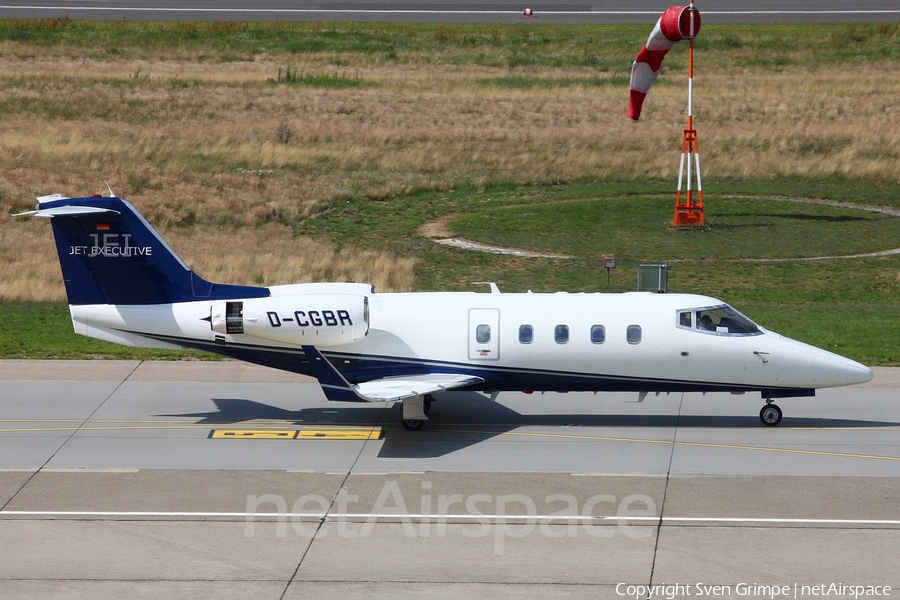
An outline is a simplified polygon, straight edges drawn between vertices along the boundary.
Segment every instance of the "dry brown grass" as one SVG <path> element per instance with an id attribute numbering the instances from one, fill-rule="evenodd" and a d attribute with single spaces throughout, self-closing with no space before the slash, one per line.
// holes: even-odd
<path id="1" fill-rule="evenodd" d="M 620 85 L 513 88 L 485 85 L 477 80 L 509 73 L 484 67 L 418 64 L 398 66 L 361 61 L 359 70 L 330 65 L 328 56 L 292 57 L 295 68 L 357 75 L 371 86 L 346 90 L 268 85 L 285 60 L 278 57 L 222 64 L 189 60 L 80 60 L 52 56 L 0 57 L 0 104 L 6 123 L 0 130 L 0 242 L 0 297 L 37 300 L 63 298 L 46 222 L 12 221 L 5 214 L 30 207 L 35 196 L 56 192 L 77 195 L 105 192 L 104 182 L 137 205 L 201 274 L 214 280 L 265 284 L 324 279 L 370 281 L 386 291 L 412 288 L 413 261 L 351 249 L 339 251 L 309 240 L 292 238 L 289 229 L 263 224 L 270 215 L 307 218 L 320 202 L 338 197 L 376 199 L 416 187 L 445 190 L 462 181 L 511 180 L 525 182 L 605 177 L 675 177 L 686 101 L 683 85 L 657 85 L 650 93 L 641 123 L 625 119 L 627 88 Z M 695 105 L 706 178 L 834 175 L 892 180 L 900 170 L 900 64 L 843 68 L 707 71 L 697 68 Z M 596 71 L 534 68 L 514 72 L 541 77 L 597 77 Z M 284 121 L 297 130 L 292 144 L 278 144 L 274 133 Z M 187 221 L 227 225 L 223 227 L 175 227 Z"/>

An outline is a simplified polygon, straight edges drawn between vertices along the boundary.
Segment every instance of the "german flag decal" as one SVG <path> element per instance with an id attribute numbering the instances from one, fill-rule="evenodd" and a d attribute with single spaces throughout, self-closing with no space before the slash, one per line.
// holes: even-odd
<path id="1" fill-rule="evenodd" d="M 109 231 L 110 229 L 110 224 L 108 223 L 98 223 L 97 226 L 97 230 L 100 231 Z"/>

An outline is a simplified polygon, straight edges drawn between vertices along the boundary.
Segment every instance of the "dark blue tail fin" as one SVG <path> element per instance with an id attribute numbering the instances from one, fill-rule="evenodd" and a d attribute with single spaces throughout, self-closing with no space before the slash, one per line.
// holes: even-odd
<path id="1" fill-rule="evenodd" d="M 67 198 L 55 195 L 39 198 L 38 210 L 27 214 L 52 218 L 52 224 L 69 303 L 73 305 L 96 304 L 162 304 L 192 301 L 266 297 L 270 294 L 268 288 L 215 284 L 198 277 L 173 251 L 132 205 L 116 197 Z"/>

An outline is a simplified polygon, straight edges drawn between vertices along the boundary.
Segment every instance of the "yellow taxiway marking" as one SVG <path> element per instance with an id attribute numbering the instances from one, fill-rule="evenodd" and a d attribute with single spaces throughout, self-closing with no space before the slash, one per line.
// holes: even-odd
<path id="1" fill-rule="evenodd" d="M 894 461 L 900 461 L 900 457 L 885 455 L 872 455 L 819 450 L 806 450 L 802 449 L 730 444 L 711 443 L 671 440 L 609 437 L 599 436 L 544 433 L 516 432 L 503 432 L 502 435 L 533 437 L 544 437 L 568 439 L 575 439 L 655 444 L 672 444 L 678 446 L 685 446 L 743 450 L 788 453 L 862 459 L 870 459 Z"/>
<path id="2" fill-rule="evenodd" d="M 302 429 L 297 432 L 297 439 L 337 439 L 376 440 L 381 438 L 381 427 L 373 428 L 347 429 Z"/>
<path id="3" fill-rule="evenodd" d="M 297 431 L 293 430 L 284 430 L 280 431 L 276 430 L 213 430 L 210 437 L 214 439 L 295 439 Z"/>
<path id="4" fill-rule="evenodd" d="M 486 430 L 442 429 L 441 431 L 457 433 L 487 434 L 509 436 L 652 444 L 673 444 L 677 446 L 685 446 L 799 454 L 874 460 L 900 461 L 900 456 L 879 455 L 793 448 L 698 442 L 663 439 L 599 436 L 587 434 L 565 434 L 512 431 L 501 432 Z M 327 428 L 323 427 L 295 430 L 273 428 L 267 429 L 244 429 L 212 430 L 211 439 L 315 439 L 376 440 L 381 439 L 382 427 L 341 427 Z M 137 421 L 90 420 L 84 426 L 56 427 L 26 427 L 0 428 L 0 433 L 79 431 L 141 430 L 209 429 L 208 425 L 187 424 L 182 421 Z M 875 428 L 811 428 L 781 428 L 795 430 L 896 431 L 897 427 Z M 1 423 L 82 423 L 75 420 L 0 420 Z M 124 423 L 152 423 L 159 425 L 124 425 Z M 263 421 L 258 424 L 264 427 L 269 423 Z M 277 425 L 278 421 L 272 421 L 272 425 Z"/>
<path id="5" fill-rule="evenodd" d="M 872 455 L 820 450 L 810 450 L 764 446 L 695 442 L 664 439 L 615 437 L 584 434 L 562 434 L 514 431 L 498 432 L 470 430 L 443 429 L 444 432 L 482 434 L 489 433 L 500 436 L 527 437 L 597 441 L 671 445 L 770 452 L 775 452 L 850 458 L 893 461 L 900 461 L 900 456 L 880 455 Z"/>
<path id="6" fill-rule="evenodd" d="M 213 430 L 210 437 L 214 439 L 308 439 L 373 440 L 381 439 L 381 427 L 373 428 L 344 428 L 285 430 L 281 431 L 275 430 Z"/>

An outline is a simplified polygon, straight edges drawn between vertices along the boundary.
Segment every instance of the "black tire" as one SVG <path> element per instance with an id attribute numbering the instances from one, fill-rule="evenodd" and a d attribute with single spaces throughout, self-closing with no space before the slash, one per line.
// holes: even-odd
<path id="1" fill-rule="evenodd" d="M 774 404 L 768 404 L 763 406 L 759 414 L 760 419 L 764 425 L 772 427 L 772 426 L 776 426 L 781 422 L 783 415 L 782 409 Z"/>
<path id="2" fill-rule="evenodd" d="M 403 419 L 402 424 L 405 429 L 409 431 L 417 431 L 423 428 L 425 421 L 417 419 Z"/>

